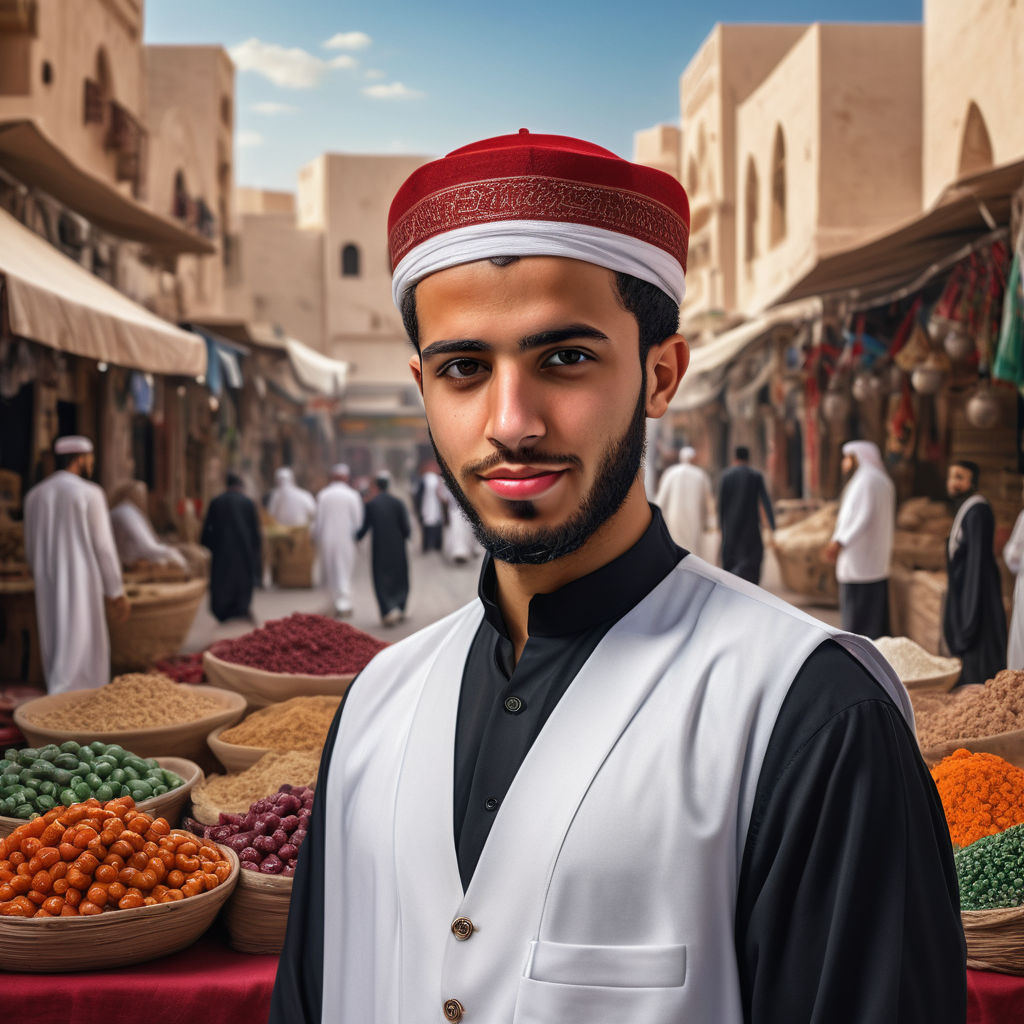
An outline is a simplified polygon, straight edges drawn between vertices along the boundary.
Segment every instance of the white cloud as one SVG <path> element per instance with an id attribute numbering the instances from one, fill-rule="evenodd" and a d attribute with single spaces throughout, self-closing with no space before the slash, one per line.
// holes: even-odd
<path id="1" fill-rule="evenodd" d="M 376 99 L 414 99 L 423 97 L 425 94 L 421 91 L 409 88 L 402 83 L 397 81 L 392 83 L 368 86 L 361 90 L 364 95 Z"/>
<path id="2" fill-rule="evenodd" d="M 260 146 L 264 144 L 264 138 L 259 132 L 248 130 L 244 131 L 239 131 L 236 135 L 236 145 L 240 148 L 252 148 Z"/>
<path id="3" fill-rule="evenodd" d="M 327 69 L 327 64 L 319 58 L 300 48 L 287 48 L 255 38 L 251 38 L 229 49 L 229 54 L 240 71 L 255 71 L 279 86 L 298 89 L 315 87 Z"/>
<path id="4" fill-rule="evenodd" d="M 324 47 L 328 49 L 355 50 L 365 49 L 371 45 L 372 39 L 365 33 L 358 31 L 351 32 L 339 32 L 323 43 Z"/>
<path id="5" fill-rule="evenodd" d="M 386 77 L 386 72 L 378 69 L 369 69 L 364 73 L 367 80 L 379 80 Z"/>
<path id="6" fill-rule="evenodd" d="M 356 67 L 358 62 L 351 56 L 346 54 L 342 54 L 331 59 L 329 63 L 332 68 L 339 69 L 351 69 Z"/>
<path id="7" fill-rule="evenodd" d="M 293 113 L 299 109 L 296 106 L 289 104 L 277 102 L 260 102 L 252 105 L 251 109 L 257 113 L 265 115 L 273 115 Z"/>

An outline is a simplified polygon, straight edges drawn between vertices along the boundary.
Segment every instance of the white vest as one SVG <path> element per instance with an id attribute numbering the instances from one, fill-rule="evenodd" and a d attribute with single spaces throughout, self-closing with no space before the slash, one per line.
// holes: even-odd
<path id="1" fill-rule="evenodd" d="M 876 676 L 912 723 L 907 693 L 870 641 L 836 632 L 754 587 L 690 555 L 607 633 L 563 696 L 529 752 L 500 807 L 467 892 L 462 890 L 453 837 L 454 729 L 464 662 L 483 612 L 477 602 L 379 654 L 362 674 L 345 707 L 327 783 L 323 1021 L 335 1024 L 432 1024 L 464 1015 L 464 1024 L 677 1024 L 682 1021 L 742 1022 L 733 928 L 739 868 L 760 767 L 778 712 L 796 673 L 819 643 L 833 635 Z M 457 939 L 451 925 L 461 917 L 473 923 L 469 938 Z"/>

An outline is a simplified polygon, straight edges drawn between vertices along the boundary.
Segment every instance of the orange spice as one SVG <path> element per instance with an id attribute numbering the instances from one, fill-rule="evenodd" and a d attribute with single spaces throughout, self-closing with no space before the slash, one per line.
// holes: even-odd
<path id="1" fill-rule="evenodd" d="M 961 748 L 946 757 L 931 770 L 945 813 L 952 842 L 962 848 L 987 835 L 992 835 L 1024 822 L 1024 770 L 993 754 L 977 753 Z"/>

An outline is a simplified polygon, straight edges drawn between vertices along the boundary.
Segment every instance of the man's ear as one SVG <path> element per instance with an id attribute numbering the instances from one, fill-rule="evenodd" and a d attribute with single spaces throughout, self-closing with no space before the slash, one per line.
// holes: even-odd
<path id="1" fill-rule="evenodd" d="M 422 366 L 420 353 L 418 352 L 410 358 L 409 367 L 414 380 L 422 396 L 423 392 L 422 377 Z"/>
<path id="2" fill-rule="evenodd" d="M 647 379 L 646 414 L 647 418 L 659 418 L 664 415 L 684 376 L 689 362 L 689 346 L 681 335 L 675 333 L 657 345 L 652 346 L 646 357 Z"/>

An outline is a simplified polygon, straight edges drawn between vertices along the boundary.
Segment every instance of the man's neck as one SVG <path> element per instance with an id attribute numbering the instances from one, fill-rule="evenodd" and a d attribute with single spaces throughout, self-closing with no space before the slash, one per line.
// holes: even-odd
<path id="1" fill-rule="evenodd" d="M 514 648 L 517 662 L 528 639 L 529 605 L 534 595 L 553 592 L 571 582 L 595 571 L 623 554 L 639 541 L 651 522 L 651 512 L 642 484 L 638 478 L 620 509 L 591 536 L 581 548 L 569 555 L 542 565 L 514 565 L 495 560 L 497 602 Z"/>

